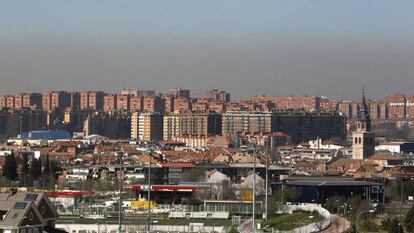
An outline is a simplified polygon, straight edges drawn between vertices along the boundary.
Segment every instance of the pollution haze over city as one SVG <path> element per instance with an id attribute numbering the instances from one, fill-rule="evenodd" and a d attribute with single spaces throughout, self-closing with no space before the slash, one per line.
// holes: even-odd
<path id="1" fill-rule="evenodd" d="M 186 0 L 70 0 L 0 0 L 0 233 L 168 233 L 228 233 L 302 232 L 345 233 L 368 232 L 395 233 L 414 232 L 414 0 L 210 0 L 206 1 Z"/>
<path id="2" fill-rule="evenodd" d="M 342 1 L 321 0 L 316 2 L 307 0 L 291 1 L 193 1 L 189 0 L 171 1 L 56 1 L 52 0 L 38 1 L 2 1 L 0 11 L 0 92 L 6 94 L 54 89 L 75 90 L 95 90 L 116 91 L 126 87 L 164 91 L 172 87 L 180 87 L 193 90 L 193 94 L 201 93 L 206 89 L 218 87 L 228 91 L 236 98 L 247 98 L 254 95 L 316 95 L 334 98 L 355 98 L 360 95 L 360 86 L 365 83 L 370 97 L 385 97 L 385 92 L 412 94 L 414 67 L 414 3 L 410 1 L 362 1 L 358 0 Z"/>

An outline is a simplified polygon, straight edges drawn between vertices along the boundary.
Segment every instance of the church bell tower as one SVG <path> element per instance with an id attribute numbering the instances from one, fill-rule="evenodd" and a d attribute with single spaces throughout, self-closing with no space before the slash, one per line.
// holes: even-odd
<path id="1" fill-rule="evenodd" d="M 358 119 L 356 123 L 356 131 L 352 133 L 352 138 L 353 144 L 352 149 L 353 159 L 365 159 L 375 154 L 375 136 L 373 132 L 371 132 L 371 121 L 368 107 L 366 101 L 364 88 L 362 91 L 362 102 L 360 110 L 358 114 Z"/>

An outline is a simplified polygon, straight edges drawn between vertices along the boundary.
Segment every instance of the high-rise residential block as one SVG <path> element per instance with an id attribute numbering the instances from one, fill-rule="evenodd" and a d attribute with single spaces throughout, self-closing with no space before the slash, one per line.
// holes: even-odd
<path id="1" fill-rule="evenodd" d="M 6 99 L 7 107 L 11 109 L 15 109 L 15 96 L 14 96 L 8 95 L 10 96 L 6 96 Z"/>
<path id="2" fill-rule="evenodd" d="M 407 98 L 407 118 L 412 119 L 414 119 L 414 96 L 411 96 Z"/>
<path id="3" fill-rule="evenodd" d="M 220 114 L 208 112 L 192 112 L 180 113 L 176 112 L 164 115 L 163 136 L 163 140 L 173 140 L 175 136 L 190 135 L 205 135 L 203 136 L 212 135 L 217 135 L 221 134 L 221 129 L 222 119 Z"/>
<path id="4" fill-rule="evenodd" d="M 163 116 L 161 113 L 151 112 L 146 113 L 134 112 L 131 117 L 131 137 L 132 139 L 149 141 L 160 140 L 163 138 Z"/>
<path id="5" fill-rule="evenodd" d="M 187 90 L 179 88 L 174 88 L 170 90 L 170 95 L 176 98 L 184 98 L 189 99 L 190 97 L 190 90 Z"/>
<path id="6" fill-rule="evenodd" d="M 7 106 L 7 100 L 6 96 L 0 96 L 0 110 L 2 108 L 6 108 Z"/>
<path id="7" fill-rule="evenodd" d="M 136 111 L 141 112 L 143 111 L 144 97 L 139 95 L 135 95 L 137 96 L 131 96 L 130 99 L 130 111 Z"/>
<path id="8" fill-rule="evenodd" d="M 192 104 L 190 100 L 186 98 L 182 97 L 180 98 L 175 98 L 174 101 L 174 112 L 184 112 L 191 111 L 192 109 Z"/>
<path id="9" fill-rule="evenodd" d="M 103 110 L 104 100 L 105 93 L 101 91 L 88 91 L 86 92 L 82 92 L 80 98 L 80 109 L 82 110 L 86 109 L 97 110 Z"/>
<path id="10" fill-rule="evenodd" d="M 397 95 L 390 96 L 387 100 L 389 106 L 388 111 L 389 118 L 393 120 L 398 120 L 405 119 L 406 117 L 406 98 L 405 96 L 401 94 L 397 94 Z"/>
<path id="11" fill-rule="evenodd" d="M 346 139 L 346 117 L 339 114 L 331 113 L 317 113 L 295 112 L 288 111 L 284 112 L 246 112 L 227 112 L 223 114 L 223 125 L 222 130 L 223 134 L 252 133 L 258 133 L 281 132 L 288 134 L 291 138 L 293 143 L 297 143 L 317 138 L 326 139 L 337 137 L 342 139 Z"/>
<path id="12" fill-rule="evenodd" d="M 61 111 L 68 107 L 70 107 L 70 95 L 68 92 L 64 91 L 48 91 L 44 93 L 43 92 L 42 101 L 42 109 L 46 111 L 59 110 Z"/>
<path id="13" fill-rule="evenodd" d="M 38 93 L 23 93 L 22 96 L 22 108 L 40 109 L 42 106 L 42 94 Z"/>
<path id="14" fill-rule="evenodd" d="M 117 95 L 115 94 L 107 94 L 109 95 L 105 95 L 104 98 L 103 110 L 106 112 L 111 111 L 115 111 L 117 108 Z"/>
<path id="15" fill-rule="evenodd" d="M 163 99 L 159 96 L 147 96 L 149 97 L 144 97 L 143 110 L 143 112 L 161 112 L 161 113 L 165 112 L 165 106 L 164 99 Z"/>
<path id="16" fill-rule="evenodd" d="M 113 112 L 95 112 L 91 115 L 84 121 L 83 132 L 85 136 L 88 136 L 94 134 L 102 135 L 111 139 L 125 139 L 129 138 L 131 134 L 130 129 L 131 131 L 131 118 L 130 113 L 126 112 L 118 111 Z"/>
<path id="17" fill-rule="evenodd" d="M 84 110 L 81 110 L 69 109 L 64 112 L 64 121 L 68 126 L 70 132 L 82 132 L 83 130 L 83 125 L 85 121 L 89 116 L 93 114 L 93 110 L 88 109 Z"/>
<path id="18" fill-rule="evenodd" d="M 230 93 L 228 93 L 222 90 L 217 89 L 213 89 L 211 90 L 207 90 L 205 96 L 206 94 L 206 97 L 214 101 L 230 102 Z"/>
<path id="19" fill-rule="evenodd" d="M 129 111 L 130 109 L 130 99 L 131 95 L 127 94 L 117 94 L 117 108 L 118 110 Z"/>

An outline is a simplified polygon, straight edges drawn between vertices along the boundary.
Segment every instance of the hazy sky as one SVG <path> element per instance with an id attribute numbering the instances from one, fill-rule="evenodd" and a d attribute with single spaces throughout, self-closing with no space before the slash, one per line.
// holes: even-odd
<path id="1" fill-rule="evenodd" d="M 0 0 L 0 94 L 53 89 L 79 90 L 98 89 L 114 92 L 123 88 L 153 89 L 164 91 L 174 87 L 189 88 L 196 94 L 201 94 L 207 89 L 216 87 L 229 91 L 236 98 L 243 98 L 258 94 L 301 95 L 307 94 L 343 98 L 359 96 L 361 84 L 365 84 L 369 97 L 383 97 L 387 93 L 402 92 L 409 95 L 414 94 L 414 0 L 388 0 L 268 0 L 249 1 L 235 0 L 166 0 L 162 1 L 116 0 L 9 0 Z"/>

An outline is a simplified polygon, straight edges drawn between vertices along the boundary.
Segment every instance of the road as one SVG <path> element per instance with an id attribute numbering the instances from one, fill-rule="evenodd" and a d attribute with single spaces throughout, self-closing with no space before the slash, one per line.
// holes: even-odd
<path id="1" fill-rule="evenodd" d="M 331 223 L 330 227 L 325 230 L 321 231 L 321 233 L 340 233 L 346 231 L 350 226 L 350 222 L 346 219 L 340 216 L 332 214 L 331 217 Z"/>

